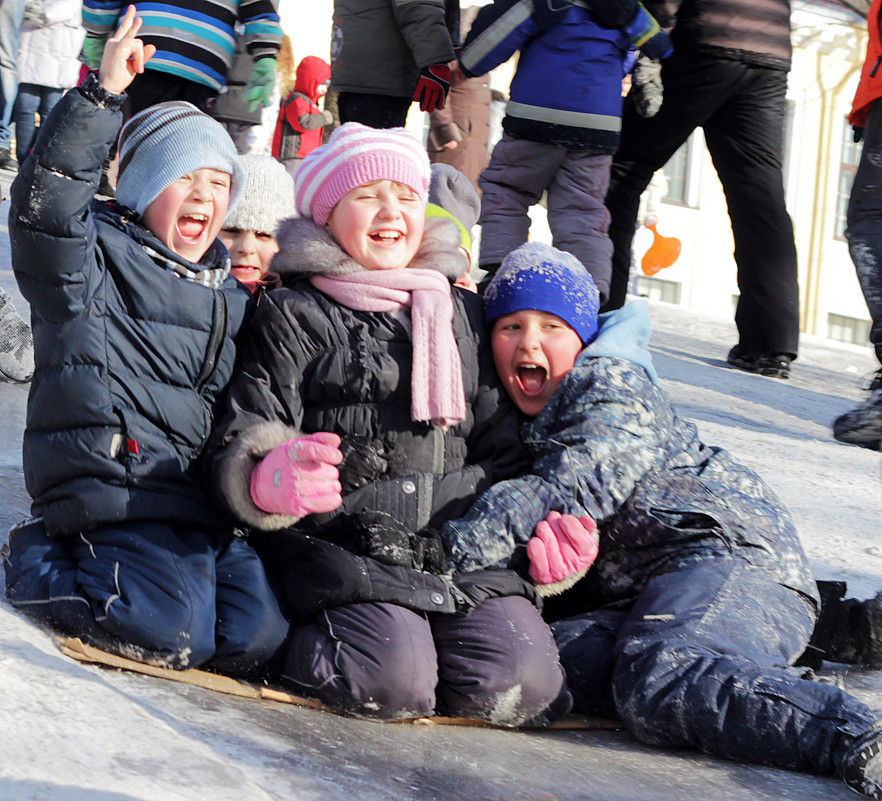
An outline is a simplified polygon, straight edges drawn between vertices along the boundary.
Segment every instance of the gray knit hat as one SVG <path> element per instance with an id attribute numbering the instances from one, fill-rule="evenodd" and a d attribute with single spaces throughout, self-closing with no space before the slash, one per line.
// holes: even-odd
<path id="1" fill-rule="evenodd" d="M 234 208 L 243 190 L 245 178 L 234 144 L 225 130 L 218 122 L 189 103 L 172 100 L 149 107 L 131 118 L 122 128 L 119 141 L 119 167 L 116 192 L 116 201 L 140 214 L 173 182 L 194 170 L 205 168 L 221 170 L 231 175 L 230 209 Z"/>
<path id="2" fill-rule="evenodd" d="M 281 220 L 296 216 L 294 180 L 282 164 L 271 156 L 250 154 L 239 157 L 246 175 L 246 185 L 238 205 L 226 216 L 225 227 L 274 235 L 277 227 Z"/>
<path id="3" fill-rule="evenodd" d="M 447 164 L 437 163 L 431 165 L 431 177 L 428 198 L 428 203 L 441 209 L 453 218 L 465 235 L 462 242 L 463 246 L 470 250 L 472 229 L 477 222 L 480 214 L 480 200 L 471 182 L 462 172 Z M 437 216 L 430 207 L 427 211 L 427 216 Z"/>

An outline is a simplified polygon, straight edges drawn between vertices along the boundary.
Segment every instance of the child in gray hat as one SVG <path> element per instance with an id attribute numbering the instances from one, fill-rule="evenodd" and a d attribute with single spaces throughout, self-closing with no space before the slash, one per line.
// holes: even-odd
<path id="1" fill-rule="evenodd" d="M 199 484 L 197 464 L 212 423 L 215 405 L 232 372 L 237 336 L 250 303 L 249 292 L 231 277 L 227 250 L 215 239 L 226 215 L 240 198 L 245 177 L 232 142 L 221 125 L 186 102 L 159 103 L 135 116 L 122 128 L 116 204 L 93 201 L 104 158 L 119 132 L 126 89 L 154 50 L 136 38 L 141 22 L 130 5 L 116 35 L 108 41 L 100 71 L 63 97 L 43 124 L 32 155 L 25 161 L 12 187 L 9 226 L 14 274 L 32 310 L 37 370 L 31 386 L 23 448 L 25 480 L 32 500 L 32 517 L 11 530 L 6 568 L 7 594 L 13 606 L 66 633 L 130 658 L 178 669 L 208 665 L 216 671 L 246 676 L 260 675 L 284 641 L 288 627 L 256 554 L 224 521 Z"/>

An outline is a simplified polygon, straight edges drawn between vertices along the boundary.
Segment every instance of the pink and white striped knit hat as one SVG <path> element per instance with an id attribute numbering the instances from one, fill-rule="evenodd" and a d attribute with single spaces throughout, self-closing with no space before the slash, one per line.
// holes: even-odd
<path id="1" fill-rule="evenodd" d="M 374 181 L 389 180 L 403 184 L 414 190 L 425 205 L 427 199 L 431 173 L 427 153 L 419 140 L 403 128 L 376 129 L 354 122 L 348 122 L 335 129 L 327 143 L 307 154 L 295 176 L 297 212 L 302 216 L 311 217 L 316 224 L 325 225 L 334 206 L 352 189 Z"/>

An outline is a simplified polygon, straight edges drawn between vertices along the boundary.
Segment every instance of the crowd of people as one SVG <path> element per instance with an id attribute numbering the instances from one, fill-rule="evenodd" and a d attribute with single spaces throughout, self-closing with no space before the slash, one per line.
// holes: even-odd
<path id="1" fill-rule="evenodd" d="M 742 292 L 732 366 L 784 379 L 797 352 L 794 234 L 784 206 L 779 127 L 789 64 L 788 18 L 783 0 L 684 0 L 675 19 L 659 3 L 540 4 L 497 0 L 462 22 L 454 2 L 337 0 L 331 62 L 307 55 L 282 89 L 270 156 L 247 153 L 248 119 L 220 101 L 228 85 L 252 111 L 270 102 L 283 38 L 274 0 L 212 3 L 216 18 L 177 7 L 177 15 L 84 0 L 84 70 L 70 90 L 22 80 L 35 137 L 24 121 L 9 216 L 13 271 L 32 316 L 15 334 L 32 366 L 8 379 L 31 382 L 22 459 L 32 515 L 11 529 L 5 567 L 9 603 L 43 624 L 115 654 L 174 669 L 197 667 L 247 679 L 278 682 L 350 715 L 385 720 L 450 714 L 508 727 L 548 727 L 572 711 L 617 717 L 638 741 L 836 777 L 867 797 L 882 798 L 882 713 L 814 675 L 810 657 L 882 665 L 879 599 L 859 602 L 813 579 L 788 510 L 758 475 L 721 448 L 705 445 L 664 395 L 647 348 L 651 327 L 646 301 L 624 302 L 637 203 L 652 175 L 697 125 L 703 127 L 729 201 Z M 517 50 L 521 52 L 500 140 L 477 179 L 434 157 L 403 125 L 409 106 L 442 112 L 452 87 L 476 80 Z M 849 241 L 880 339 L 876 106 L 882 80 L 867 68 L 853 118 L 868 138 L 849 211 Z M 882 404 L 877 386 L 864 405 L 835 423 L 836 437 L 880 451 Z M 526 210 L 547 191 L 554 246 L 527 242 Z M 40 30 L 68 0 L 27 0 L 26 24 Z M 757 22 L 757 36 L 733 41 L 719 14 L 744 12 Z M 579 97 L 549 82 L 549 71 L 568 70 L 596 89 Z M 463 140 L 448 119 L 436 151 L 454 152 Z M 622 111 L 621 80 L 638 63 L 635 82 Z M 483 232 L 478 273 L 472 237 L 479 221 Z M 869 64 L 882 45 L 872 21 Z M 111 197 L 96 195 L 115 170 Z"/>

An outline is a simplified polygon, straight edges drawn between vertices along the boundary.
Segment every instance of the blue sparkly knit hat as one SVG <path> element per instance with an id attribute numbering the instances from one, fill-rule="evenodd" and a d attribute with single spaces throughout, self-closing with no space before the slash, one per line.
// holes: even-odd
<path id="1" fill-rule="evenodd" d="M 131 118 L 122 128 L 119 141 L 119 166 L 116 193 L 118 203 L 140 214 L 173 182 L 195 170 L 205 168 L 217 169 L 231 175 L 229 210 L 234 208 L 245 186 L 245 174 L 234 145 L 227 132 L 218 122 L 189 103 L 181 101 L 168 101 L 151 106 Z"/>
<path id="2" fill-rule="evenodd" d="M 540 243 L 526 243 L 507 255 L 484 293 L 485 314 L 488 325 L 499 317 L 519 311 L 532 310 L 547 312 L 558 316 L 575 330 L 584 345 L 593 339 L 598 329 L 599 293 L 591 276 L 580 262 L 573 255 Z"/>

